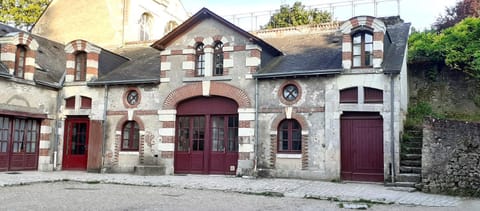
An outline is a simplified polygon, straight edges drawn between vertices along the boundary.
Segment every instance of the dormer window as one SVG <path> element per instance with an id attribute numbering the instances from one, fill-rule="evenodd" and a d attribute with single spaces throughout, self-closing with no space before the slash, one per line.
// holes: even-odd
<path id="1" fill-rule="evenodd" d="M 195 69 L 195 76 L 204 76 L 205 74 L 205 61 L 204 44 L 202 43 L 198 43 L 196 47 L 196 59 L 195 64 L 196 62 Z"/>
<path id="2" fill-rule="evenodd" d="M 75 81 L 85 81 L 86 77 L 86 69 L 87 55 L 85 52 L 81 51 L 75 54 L 75 77 Z"/>
<path id="3" fill-rule="evenodd" d="M 223 43 L 221 42 L 216 42 L 214 48 L 214 58 L 213 56 L 214 62 L 213 60 L 214 67 L 214 71 L 213 75 L 217 76 L 222 75 L 223 75 L 223 62 L 224 58 L 223 53 Z"/>
<path id="4" fill-rule="evenodd" d="M 18 45 L 17 47 L 15 61 L 15 67 L 14 76 L 18 78 L 24 78 L 25 68 L 25 64 L 27 48 L 23 45 Z"/>
<path id="5" fill-rule="evenodd" d="M 373 63 L 373 37 L 372 33 L 364 31 L 363 31 L 353 34 L 352 39 L 352 59 L 353 67 L 372 67 Z"/>

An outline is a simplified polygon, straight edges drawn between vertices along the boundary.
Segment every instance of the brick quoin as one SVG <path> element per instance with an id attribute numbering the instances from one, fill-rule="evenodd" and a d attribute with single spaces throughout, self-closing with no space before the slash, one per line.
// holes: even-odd
<path id="1" fill-rule="evenodd" d="M 88 53 L 87 56 L 87 60 L 93 60 L 98 61 L 99 57 L 99 54 L 95 53 Z"/>
<path id="2" fill-rule="evenodd" d="M 39 149 L 39 156 L 49 156 L 49 149 Z"/>
<path id="3" fill-rule="evenodd" d="M 239 152 L 238 155 L 239 153 L 239 158 L 237 159 L 242 160 L 250 160 L 250 152 Z"/>
<path id="4" fill-rule="evenodd" d="M 116 131 L 122 131 L 123 126 L 128 120 L 128 116 L 125 115 L 118 121 L 116 127 Z M 145 129 L 143 121 L 139 118 L 138 117 L 135 113 L 132 119 L 134 121 L 138 124 L 139 128 L 140 131 L 144 131 Z"/>
<path id="5" fill-rule="evenodd" d="M 162 78 L 166 78 L 166 74 L 167 75 L 165 70 L 161 70 L 160 73 L 160 77 Z"/>
<path id="6" fill-rule="evenodd" d="M 354 18 L 350 20 L 350 22 L 352 26 L 352 28 L 358 27 L 359 26 L 359 22 L 357 18 Z"/>
<path id="7" fill-rule="evenodd" d="M 373 58 L 383 58 L 383 51 L 379 50 L 374 50 L 373 54 Z"/>
<path id="8" fill-rule="evenodd" d="M 352 58 L 352 52 L 342 52 L 342 60 L 351 60 Z"/>
<path id="9" fill-rule="evenodd" d="M 183 54 L 183 50 L 171 50 L 171 55 L 182 55 Z"/>
<path id="10" fill-rule="evenodd" d="M 223 53 L 224 59 L 230 59 L 230 53 L 229 52 L 225 52 Z"/>
<path id="11" fill-rule="evenodd" d="M 250 128 L 250 122 L 252 121 L 248 121 L 242 120 L 243 121 L 239 121 L 239 128 Z"/>
<path id="12" fill-rule="evenodd" d="M 350 34 L 344 34 L 343 37 L 343 43 L 348 43 L 352 42 L 352 39 Z"/>
<path id="13" fill-rule="evenodd" d="M 237 45 L 235 46 L 234 47 L 234 51 L 243 51 L 247 48 L 246 47 L 245 45 Z"/>
<path id="14" fill-rule="evenodd" d="M 256 49 L 250 51 L 250 56 L 253 57 L 261 58 L 261 54 L 260 50 Z"/>
<path id="15" fill-rule="evenodd" d="M 196 43 L 203 42 L 204 38 L 202 37 L 195 37 L 194 39 Z"/>
<path id="16" fill-rule="evenodd" d="M 383 43 L 384 37 L 384 33 L 382 32 L 374 32 L 374 41 L 382 41 Z"/>
<path id="17" fill-rule="evenodd" d="M 191 54 L 190 55 L 186 55 L 186 61 L 195 61 L 196 59 L 195 55 Z"/>
<path id="18" fill-rule="evenodd" d="M 163 121 L 162 124 L 162 128 L 175 128 L 175 121 Z"/>
<path id="19" fill-rule="evenodd" d="M 175 141 L 174 136 L 161 136 L 162 140 L 161 143 L 175 143 Z"/>
<path id="20" fill-rule="evenodd" d="M 160 59 L 161 57 L 161 62 L 167 62 L 167 56 L 165 55 L 161 55 Z"/>
<path id="21" fill-rule="evenodd" d="M 221 35 L 216 35 L 211 38 L 215 41 L 221 41 L 221 40 L 223 36 Z"/>
<path id="22" fill-rule="evenodd" d="M 49 141 L 51 136 L 51 134 L 49 133 L 41 133 L 40 136 L 40 140 L 47 141 Z"/>
<path id="23" fill-rule="evenodd" d="M 174 152 L 170 151 L 162 151 L 161 154 L 161 158 L 166 159 L 172 159 L 174 154 Z"/>

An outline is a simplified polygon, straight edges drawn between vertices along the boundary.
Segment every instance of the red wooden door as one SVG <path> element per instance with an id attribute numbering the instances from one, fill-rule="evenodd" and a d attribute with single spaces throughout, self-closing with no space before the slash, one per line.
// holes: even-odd
<path id="1" fill-rule="evenodd" d="M 174 169 L 175 173 L 226 174 L 235 174 L 238 160 L 238 117 L 237 113 L 238 105 L 233 101 L 225 98 L 215 97 L 196 98 L 180 103 L 177 107 L 176 142 L 175 146 Z"/>
<path id="2" fill-rule="evenodd" d="M 84 170 L 87 168 L 88 150 L 89 118 L 67 118 L 65 122 L 65 135 L 64 139 L 63 162 L 63 170 Z"/>
<path id="3" fill-rule="evenodd" d="M 347 113 L 341 116 L 341 180 L 370 181 L 380 182 L 384 181 L 383 140 L 383 121 L 381 117 L 378 113 Z"/>
<path id="4" fill-rule="evenodd" d="M 40 129 L 39 121 L 34 119 L 16 118 L 14 117 L 0 116 L 0 171 L 13 170 L 36 170 L 38 165 L 38 149 Z"/>

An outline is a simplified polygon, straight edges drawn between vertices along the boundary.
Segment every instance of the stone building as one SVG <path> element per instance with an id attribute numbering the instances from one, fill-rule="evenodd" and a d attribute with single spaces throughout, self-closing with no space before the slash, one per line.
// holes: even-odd
<path id="1" fill-rule="evenodd" d="M 64 44 L 74 40 L 82 39 L 99 44 L 108 49 L 115 49 L 128 44 L 154 40 L 157 40 L 184 21 L 189 17 L 180 0 L 88 0 L 76 1 L 52 0 L 32 29 L 32 33 L 39 35 Z"/>
<path id="2" fill-rule="evenodd" d="M 0 86 L 10 90 L 0 101 L 0 170 L 64 170 L 75 169 L 100 172 L 135 172 L 141 174 L 223 174 L 365 181 L 385 181 L 398 171 L 398 143 L 407 104 L 406 49 L 410 24 L 404 23 L 398 18 L 353 17 L 345 22 L 249 33 L 204 8 L 148 47 L 140 46 L 108 50 L 83 39 L 74 39 L 62 44 L 3 25 L 0 36 L 1 53 Z"/>

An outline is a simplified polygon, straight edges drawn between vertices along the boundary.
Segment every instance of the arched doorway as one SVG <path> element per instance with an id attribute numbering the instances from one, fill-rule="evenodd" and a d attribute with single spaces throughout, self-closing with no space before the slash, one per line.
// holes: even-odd
<path id="1" fill-rule="evenodd" d="M 197 97 L 188 99 L 178 103 L 177 108 L 174 163 L 174 173 L 219 174 L 235 174 L 237 169 L 238 157 L 238 105 L 235 101 L 228 98 L 214 96 L 212 97 Z"/>

